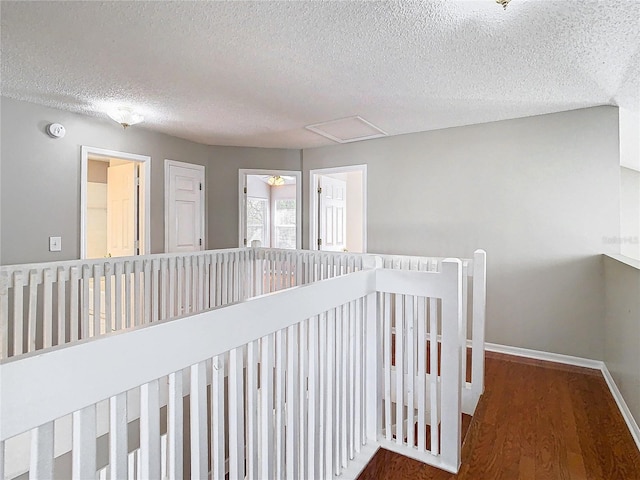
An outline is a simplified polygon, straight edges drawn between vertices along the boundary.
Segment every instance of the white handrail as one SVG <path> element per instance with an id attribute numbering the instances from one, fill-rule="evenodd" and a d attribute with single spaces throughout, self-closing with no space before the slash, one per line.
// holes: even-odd
<path id="1" fill-rule="evenodd" d="M 375 275 L 373 271 L 362 271 L 353 274 L 287 290 L 201 313 L 137 328 L 118 334 L 80 341 L 74 344 L 55 347 L 45 352 L 34 352 L 0 362 L 0 441 L 8 438 L 114 395 L 248 343 L 256 339 L 375 291 Z"/>

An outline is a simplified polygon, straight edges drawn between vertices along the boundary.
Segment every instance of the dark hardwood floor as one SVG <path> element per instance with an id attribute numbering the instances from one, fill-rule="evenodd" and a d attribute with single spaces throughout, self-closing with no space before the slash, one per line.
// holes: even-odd
<path id="1" fill-rule="evenodd" d="M 640 454 L 600 371 L 491 353 L 486 353 L 486 391 L 480 401 L 463 442 L 462 465 L 458 474 L 454 475 L 382 449 L 376 455 L 360 476 L 358 480 L 447 480 L 451 479 L 468 480 L 640 480 Z"/>

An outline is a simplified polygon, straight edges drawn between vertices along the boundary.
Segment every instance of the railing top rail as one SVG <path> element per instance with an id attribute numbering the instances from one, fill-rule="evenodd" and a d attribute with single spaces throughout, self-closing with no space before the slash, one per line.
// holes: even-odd
<path id="1" fill-rule="evenodd" d="M 173 253 L 162 253 L 124 257 L 109 257 L 94 259 L 81 259 L 22 264 L 0 265 L 0 274 L 10 274 L 14 272 L 46 269 L 69 268 L 76 266 L 86 266 L 103 265 L 107 263 L 117 263 L 134 262 L 148 260 L 159 260 L 173 258 L 182 258 L 216 254 L 232 253 L 248 251 L 267 253 L 273 252 L 291 255 L 299 253 L 321 256 L 334 256 L 348 258 L 367 258 L 380 257 L 387 260 L 408 261 L 434 261 L 441 262 L 447 257 L 436 257 L 408 255 L 344 252 L 332 252 L 312 250 L 298 250 L 266 248 L 245 247 L 241 248 L 216 249 L 193 252 Z M 472 264 L 473 259 L 460 258 L 463 263 Z M 481 249 L 475 252 L 483 252 Z"/>
<path id="2" fill-rule="evenodd" d="M 180 318 L 147 325 L 7 359 L 0 361 L 0 441 L 125 391 L 243 345 L 375 291 L 375 271 L 365 270 L 257 297 L 252 299 Z"/>
<path id="3" fill-rule="evenodd" d="M 207 250 L 193 252 L 171 253 L 161 253 L 135 256 L 121 257 L 109 257 L 94 259 L 81 259 L 23 264 L 0 265 L 0 273 L 11 273 L 15 271 L 26 271 L 34 269 L 57 268 L 61 268 L 85 265 L 89 266 L 98 265 L 102 265 L 106 263 L 125 262 L 131 262 L 147 260 L 156 260 L 172 258 L 176 258 L 191 257 L 203 255 L 231 253 L 247 251 L 251 251 L 251 248 L 231 248 L 227 249 Z"/>

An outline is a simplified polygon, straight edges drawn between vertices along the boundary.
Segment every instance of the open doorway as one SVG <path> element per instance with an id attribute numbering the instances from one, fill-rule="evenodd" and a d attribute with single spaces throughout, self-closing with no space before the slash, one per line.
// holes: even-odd
<path id="1" fill-rule="evenodd" d="M 150 164 L 150 157 L 128 153 L 83 146 L 81 152 L 81 259 L 129 256 L 150 253 L 149 219 L 149 194 L 148 183 Z"/>
<path id="2" fill-rule="evenodd" d="M 315 250 L 336 251 L 346 251 L 358 253 L 367 252 L 366 221 L 367 214 L 366 165 L 310 170 L 310 248 Z"/>
<path id="3" fill-rule="evenodd" d="M 257 246 L 274 248 L 297 249 L 301 248 L 301 171 L 254 170 L 242 169 L 239 172 L 239 232 L 240 246 Z"/>

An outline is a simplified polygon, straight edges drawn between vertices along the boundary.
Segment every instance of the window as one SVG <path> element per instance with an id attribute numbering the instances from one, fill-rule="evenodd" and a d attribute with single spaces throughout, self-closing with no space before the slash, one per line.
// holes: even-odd
<path id="1" fill-rule="evenodd" d="M 262 247 L 269 247 L 268 236 L 269 227 L 268 222 L 268 202 L 266 198 L 248 197 L 247 200 L 247 246 L 251 246 L 253 240 L 259 240 Z"/>
<path id="2" fill-rule="evenodd" d="M 296 201 L 293 199 L 277 199 L 274 203 L 275 208 L 274 229 L 274 248 L 296 249 Z"/>

